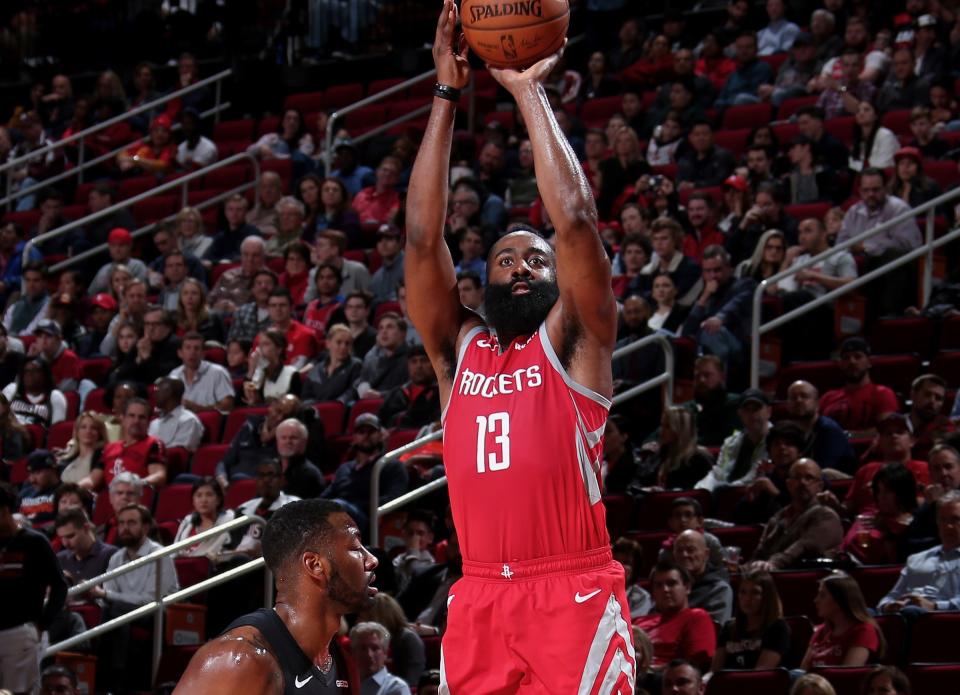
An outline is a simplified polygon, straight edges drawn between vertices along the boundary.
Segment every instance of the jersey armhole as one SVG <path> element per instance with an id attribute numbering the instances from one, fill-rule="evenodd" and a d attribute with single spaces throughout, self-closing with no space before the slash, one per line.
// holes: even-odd
<path id="1" fill-rule="evenodd" d="M 467 350 L 475 337 L 479 334 L 487 331 L 487 327 L 483 324 L 479 324 L 470 329 L 464 337 L 462 341 L 458 352 L 456 364 L 451 385 L 451 389 L 450 396 L 447 403 L 444 407 L 441 414 L 441 424 L 445 422 L 445 418 L 450 405 L 453 399 L 453 390 L 455 389 L 458 379 L 461 365 Z"/>
<path id="2" fill-rule="evenodd" d="M 538 330 L 541 343 L 548 360 L 553 368 L 562 378 L 569 388 L 592 400 L 608 410 L 612 407 L 612 402 L 604 396 L 581 384 L 573 379 L 562 365 L 560 360 L 550 340 L 545 321 L 543 322 Z"/>

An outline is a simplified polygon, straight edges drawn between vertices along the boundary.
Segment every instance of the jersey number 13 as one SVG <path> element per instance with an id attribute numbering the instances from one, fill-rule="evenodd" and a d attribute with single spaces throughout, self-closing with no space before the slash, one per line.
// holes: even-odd
<path id="1" fill-rule="evenodd" d="M 510 467 L 510 425 L 509 412 L 496 412 L 488 416 L 478 415 L 476 421 L 478 427 L 477 436 L 477 472 L 481 473 L 504 470 Z"/>

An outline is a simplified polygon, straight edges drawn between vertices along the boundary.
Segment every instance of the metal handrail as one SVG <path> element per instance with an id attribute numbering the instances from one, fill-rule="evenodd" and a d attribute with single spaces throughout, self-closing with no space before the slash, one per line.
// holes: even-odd
<path id="1" fill-rule="evenodd" d="M 354 111 L 377 102 L 401 92 L 412 86 L 434 78 L 437 72 L 435 68 L 362 99 L 338 110 L 329 115 L 324 138 L 324 148 L 323 157 L 326 171 L 330 173 L 333 159 L 333 134 L 337 121 Z M 433 106 L 429 99 L 424 105 L 408 113 L 393 119 L 351 139 L 355 143 L 363 142 L 423 113 L 428 113 Z M 463 92 L 469 95 L 468 110 L 468 129 L 473 133 L 475 118 L 475 80 L 471 71 L 470 82 Z"/>
<path id="2" fill-rule="evenodd" d="M 923 256 L 926 257 L 923 278 L 923 291 L 924 303 L 929 298 L 932 286 L 933 251 L 960 236 L 960 227 L 939 239 L 934 239 L 936 208 L 960 197 L 960 188 L 954 188 L 871 229 L 836 245 L 817 255 L 794 265 L 760 282 L 754 292 L 751 325 L 750 377 L 752 388 L 759 388 L 760 340 L 762 335 L 865 284 L 890 271 Z M 768 287 L 801 271 L 818 264 L 839 252 L 853 247 L 908 220 L 912 220 L 926 212 L 925 237 L 921 246 L 849 282 L 766 323 L 761 322 L 762 297 Z"/>
<path id="3" fill-rule="evenodd" d="M 172 604 L 265 566 L 263 558 L 257 558 L 189 587 L 162 597 L 162 564 L 157 564 L 156 581 L 156 599 L 131 611 L 50 646 L 44 651 L 44 657 L 48 657 L 144 617 L 154 614 L 152 675 L 155 682 L 163 645 L 163 609 Z M 264 526 L 266 522 L 263 518 L 255 515 L 245 515 L 202 532 L 125 564 L 103 574 L 85 581 L 69 589 L 68 596 L 82 594 L 106 581 L 139 569 L 192 546 L 200 541 L 252 525 Z M 264 584 L 264 602 L 268 608 L 272 603 L 272 575 L 267 569 Z"/>
<path id="4" fill-rule="evenodd" d="M 144 192 L 118 202 L 103 210 L 73 221 L 27 240 L 23 250 L 23 264 L 29 263 L 29 251 L 36 246 L 51 239 L 56 238 L 74 229 L 88 225 L 89 223 L 169 190 L 182 188 L 182 199 L 186 201 L 187 184 L 204 176 L 214 170 L 246 160 L 253 162 L 255 174 L 251 185 L 255 185 L 260 176 L 260 164 L 258 159 L 250 153 L 242 152 L 222 160 L 217 161 L 206 167 L 177 178 Z M 106 248 L 104 244 L 72 257 L 68 261 L 74 262 L 100 252 Z M 145 229 L 153 225 L 148 225 L 135 231 L 142 234 Z"/>
<path id="5" fill-rule="evenodd" d="M 69 172 L 78 174 L 82 182 L 82 171 L 91 164 L 83 162 L 84 140 L 89 136 L 145 112 L 150 111 L 168 102 L 212 84 L 216 83 L 216 100 L 214 109 L 204 113 L 208 114 L 212 112 L 218 117 L 220 109 L 219 101 L 221 93 L 220 82 L 233 74 L 231 69 L 227 69 L 209 77 L 165 95 L 90 127 L 0 165 L 0 174 L 22 164 L 79 141 L 80 161 L 76 167 L 71 168 Z M 26 193 L 19 191 L 11 197 L 12 183 L 8 175 L 6 196 L 0 203 L 4 204 Z M 49 184 L 50 180 L 43 182 Z"/>
<path id="6" fill-rule="evenodd" d="M 388 464 L 428 443 L 442 438 L 443 431 L 439 430 L 386 453 L 375 462 L 371 475 L 370 500 L 370 525 L 369 529 L 370 545 L 377 546 L 379 541 L 379 517 L 400 508 L 413 501 L 444 487 L 447 483 L 446 477 L 439 478 L 380 506 L 379 501 L 380 479 L 382 469 Z M 661 385 L 666 385 L 664 400 L 667 405 L 673 404 L 673 386 L 675 358 L 672 343 L 663 333 L 655 333 L 615 350 L 612 354 L 611 361 L 625 356 L 648 345 L 657 344 L 663 349 L 665 357 L 665 368 L 663 373 L 613 396 L 612 405 L 618 405 L 644 392 Z"/>

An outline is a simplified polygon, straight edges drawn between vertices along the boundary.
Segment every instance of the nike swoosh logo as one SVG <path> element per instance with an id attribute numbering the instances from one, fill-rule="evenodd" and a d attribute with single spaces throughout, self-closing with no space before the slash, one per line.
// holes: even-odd
<path id="1" fill-rule="evenodd" d="M 295 688 L 299 689 L 305 686 L 313 678 L 312 674 L 302 681 L 299 678 L 299 676 L 295 677 Z"/>
<path id="2" fill-rule="evenodd" d="M 579 604 L 583 603 L 587 601 L 601 592 L 601 589 L 598 589 L 583 596 L 582 597 L 578 591 L 575 595 L 575 602 Z"/>

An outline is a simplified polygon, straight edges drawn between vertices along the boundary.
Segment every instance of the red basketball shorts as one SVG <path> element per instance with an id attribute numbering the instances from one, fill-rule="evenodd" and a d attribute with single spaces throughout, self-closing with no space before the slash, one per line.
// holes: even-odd
<path id="1" fill-rule="evenodd" d="M 441 651 L 441 695 L 497 695 L 511 693 L 562 695 L 633 695 L 636 665 L 622 565 L 612 560 L 609 548 L 581 554 L 506 564 L 464 563 L 464 577 L 452 586 L 448 598 L 448 620 Z"/>

